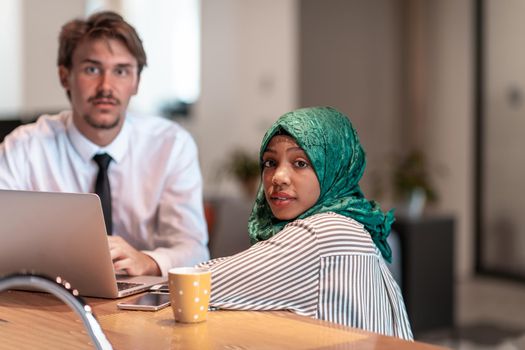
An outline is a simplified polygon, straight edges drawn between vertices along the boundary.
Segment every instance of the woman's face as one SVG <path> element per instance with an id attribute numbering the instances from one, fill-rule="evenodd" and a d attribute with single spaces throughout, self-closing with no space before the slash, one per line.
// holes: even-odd
<path id="1" fill-rule="evenodd" d="M 290 220 L 295 218 L 313 206 L 318 200 L 320 193 L 320 186 L 315 172 L 305 152 L 300 148 L 291 136 L 277 135 L 271 139 L 263 155 L 263 183 L 265 196 L 274 216 L 281 220 Z"/>

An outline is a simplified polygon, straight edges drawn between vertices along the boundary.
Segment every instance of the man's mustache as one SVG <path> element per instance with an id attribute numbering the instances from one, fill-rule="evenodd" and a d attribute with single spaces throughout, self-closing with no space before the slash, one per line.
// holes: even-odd
<path id="1" fill-rule="evenodd" d="M 120 100 L 116 99 L 118 98 L 113 97 L 112 93 L 99 92 L 96 95 L 89 98 L 88 97 L 88 102 L 92 103 L 96 103 L 98 99 L 103 99 L 110 103 L 117 105 L 120 105 Z"/>

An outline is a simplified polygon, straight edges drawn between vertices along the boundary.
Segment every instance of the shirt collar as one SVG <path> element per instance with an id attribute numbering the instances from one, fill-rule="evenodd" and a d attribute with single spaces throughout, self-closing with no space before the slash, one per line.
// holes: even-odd
<path id="1" fill-rule="evenodd" d="M 93 143 L 82 134 L 76 127 L 73 120 L 71 111 L 67 120 L 67 125 L 66 125 L 68 137 L 74 148 L 84 161 L 89 162 L 95 154 L 102 153 L 108 153 L 115 162 L 119 163 L 124 157 L 129 143 L 130 133 L 130 128 L 127 121 L 125 119 L 122 129 L 114 140 L 108 145 L 104 147 L 99 146 Z"/>

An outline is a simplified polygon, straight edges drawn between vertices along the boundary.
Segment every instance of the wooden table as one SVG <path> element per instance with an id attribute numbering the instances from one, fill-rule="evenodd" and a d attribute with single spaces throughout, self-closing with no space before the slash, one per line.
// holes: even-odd
<path id="1" fill-rule="evenodd" d="M 107 337 L 115 349 L 228 349 L 232 350 L 265 349 L 381 349 L 433 350 L 444 349 L 439 347 L 417 342 L 408 342 L 397 339 L 295 315 L 289 312 L 268 312 L 214 311 L 209 313 L 207 322 L 195 324 L 180 324 L 174 322 L 171 307 L 156 312 L 140 311 L 124 311 L 117 308 L 117 300 L 95 299 L 85 299 L 93 308 L 95 314 Z M 67 306 L 50 294 L 16 291 L 0 292 L 0 349 L 92 349 L 93 347 L 79 317 Z"/>

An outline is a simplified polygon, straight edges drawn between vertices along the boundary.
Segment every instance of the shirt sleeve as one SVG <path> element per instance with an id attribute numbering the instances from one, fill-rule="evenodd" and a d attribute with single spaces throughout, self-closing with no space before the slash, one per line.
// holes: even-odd
<path id="1" fill-rule="evenodd" d="M 158 208 L 159 212 L 158 229 L 153 236 L 155 250 L 142 251 L 152 257 L 157 263 L 163 276 L 167 275 L 169 268 L 183 266 L 191 266 L 209 259 L 209 252 L 207 247 L 208 239 L 207 227 L 204 215 L 202 191 L 202 178 L 198 161 L 197 146 L 189 134 L 185 134 L 184 138 L 180 141 L 182 146 L 175 149 L 170 159 L 170 174 L 167 178 L 164 191 L 161 196 Z"/>
<path id="2" fill-rule="evenodd" d="M 0 189 L 20 190 L 24 188 L 23 182 L 26 177 L 25 174 L 25 167 L 24 162 L 28 162 L 23 145 L 18 144 L 12 133 L 5 138 L 3 143 L 0 143 Z"/>
<path id="3" fill-rule="evenodd" d="M 249 249 L 227 258 L 217 259 L 200 265 L 210 267 L 212 274 L 212 287 L 210 305 L 216 307 L 224 309 L 247 310 L 289 310 L 304 315 L 315 316 L 318 295 L 319 255 L 315 231 L 306 225 L 288 225 L 280 233 L 268 240 L 256 244 Z"/>

